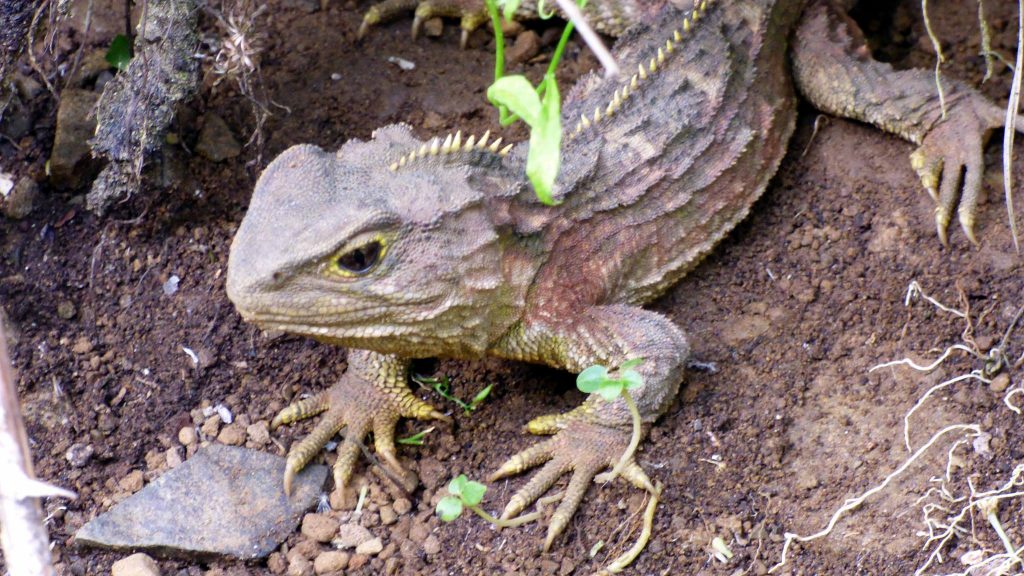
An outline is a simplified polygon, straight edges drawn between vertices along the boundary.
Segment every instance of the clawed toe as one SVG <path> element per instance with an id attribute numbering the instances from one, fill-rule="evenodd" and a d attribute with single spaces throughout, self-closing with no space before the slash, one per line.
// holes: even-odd
<path id="1" fill-rule="evenodd" d="M 468 43 L 469 35 L 488 20 L 488 16 L 481 3 L 474 4 L 468 0 L 384 0 L 368 8 L 365 14 L 357 35 L 358 40 L 364 39 L 372 27 L 382 23 L 395 20 L 410 12 L 414 13 L 411 28 L 411 35 L 413 40 L 417 39 L 424 23 L 428 20 L 435 17 L 460 18 L 461 35 L 460 40 L 460 47 L 465 49 Z"/>

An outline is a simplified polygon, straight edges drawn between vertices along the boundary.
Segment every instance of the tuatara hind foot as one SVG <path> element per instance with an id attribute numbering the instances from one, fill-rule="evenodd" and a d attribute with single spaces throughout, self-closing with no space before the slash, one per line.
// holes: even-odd
<path id="1" fill-rule="evenodd" d="M 584 417 L 561 418 L 562 428 L 553 436 L 509 458 L 491 477 L 491 481 L 514 475 L 543 464 L 542 468 L 512 497 L 502 513 L 502 519 L 511 518 L 539 499 L 562 475 L 571 472 L 572 476 L 560 503 L 551 518 L 543 549 L 548 551 L 556 537 L 563 532 L 582 500 L 591 481 L 604 469 L 613 467 L 619 460 L 630 442 L 631 433 L 629 429 L 605 426 Z M 635 461 L 630 460 L 620 475 L 636 487 L 653 493 L 655 489 L 649 477 Z M 554 430 L 545 424 L 534 425 L 539 418 L 527 425 L 531 431 L 543 430 L 549 433 Z"/>
<path id="2" fill-rule="evenodd" d="M 322 414 L 321 419 L 311 433 L 289 450 L 284 477 L 284 491 L 290 494 L 291 484 L 296 474 L 319 453 L 335 434 L 347 427 L 344 440 L 337 449 L 338 456 L 333 468 L 335 489 L 340 490 L 345 487 L 352 474 L 364 437 L 373 432 L 376 456 L 380 458 L 387 474 L 409 492 L 415 487 L 415 479 L 398 462 L 394 437 L 395 427 L 400 417 L 449 420 L 428 404 L 415 397 L 405 385 L 387 386 L 373 383 L 351 374 L 345 374 L 340 381 L 327 390 L 292 404 L 281 411 L 271 422 L 271 431 L 280 426 Z"/>
<path id="3" fill-rule="evenodd" d="M 992 130 L 1003 127 L 1005 122 L 1005 111 L 978 94 L 970 92 L 962 99 L 950 104 L 946 117 L 938 122 L 927 134 L 920 145 L 911 155 L 911 163 L 921 180 L 922 184 L 936 203 L 935 220 L 937 234 L 943 246 L 948 246 L 948 230 L 954 209 L 957 209 L 960 226 L 972 244 L 978 245 L 974 230 L 985 165 L 983 154 L 983 148 Z M 1024 130 L 1024 121 L 1018 117 L 1016 125 L 1018 131 Z"/>
<path id="4" fill-rule="evenodd" d="M 434 17 L 459 18 L 462 32 L 459 46 L 465 50 L 469 36 L 473 31 L 486 22 L 489 18 L 482 2 L 475 0 L 384 0 L 371 6 L 366 12 L 358 33 L 358 39 L 363 39 L 371 27 L 386 22 L 395 20 L 411 12 L 414 16 L 411 32 L 413 40 L 417 38 L 424 22 Z"/>

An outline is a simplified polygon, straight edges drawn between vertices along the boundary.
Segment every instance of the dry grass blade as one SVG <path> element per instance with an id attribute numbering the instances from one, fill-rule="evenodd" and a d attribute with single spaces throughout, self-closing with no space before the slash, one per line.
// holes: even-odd
<path id="1" fill-rule="evenodd" d="M 1015 248 L 1019 255 L 1020 248 L 1017 230 L 1012 190 L 1012 152 L 1015 136 L 1017 112 L 1019 106 L 1022 76 L 1024 76 L 1024 0 L 1018 0 L 1018 43 L 1012 87 L 1007 106 L 1004 132 L 1003 151 L 1003 174 L 1004 192 L 1011 232 Z"/>
<path id="2" fill-rule="evenodd" d="M 43 524 L 41 510 L 37 498 L 56 495 L 75 497 L 70 493 L 47 485 L 34 479 L 26 434 L 16 395 L 13 374 L 8 355 L 4 327 L 0 323 L 0 470 L 4 470 L 4 479 L 0 486 L 0 526 L 4 527 L 0 535 L 0 543 L 4 552 L 8 573 L 12 576 L 51 576 L 54 572 L 52 567 L 47 533 Z"/>

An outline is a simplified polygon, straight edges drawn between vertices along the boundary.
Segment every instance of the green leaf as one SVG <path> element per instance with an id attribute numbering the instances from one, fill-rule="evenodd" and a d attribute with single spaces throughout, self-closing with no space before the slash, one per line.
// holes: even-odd
<path id="1" fill-rule="evenodd" d="M 545 0 L 538 0 L 536 10 L 538 15 L 542 20 L 546 20 L 550 19 L 555 15 L 555 11 L 545 11 Z M 511 18 L 505 17 L 509 20 Z"/>
<path id="2" fill-rule="evenodd" d="M 460 516 L 463 510 L 463 503 L 459 498 L 452 496 L 447 496 L 439 500 L 436 506 L 436 512 L 444 522 L 451 522 Z"/>
<path id="3" fill-rule="evenodd" d="M 604 383 L 608 381 L 608 372 L 606 367 L 599 365 L 594 365 L 587 368 L 578 375 L 577 380 L 577 386 L 579 390 L 585 393 L 593 393 L 603 386 Z"/>
<path id="4" fill-rule="evenodd" d="M 643 363 L 644 359 L 642 358 L 635 358 L 627 361 L 621 364 L 619 368 L 622 372 L 638 366 Z"/>
<path id="5" fill-rule="evenodd" d="M 505 20 L 510 21 L 512 20 L 514 14 L 518 8 L 522 0 L 506 0 L 502 3 L 503 5 L 503 16 Z"/>
<path id="6" fill-rule="evenodd" d="M 606 401 L 611 402 L 618 398 L 621 394 L 624 383 L 622 380 L 608 380 L 603 386 L 596 390 L 596 393 L 602 397 Z"/>
<path id="7" fill-rule="evenodd" d="M 467 481 L 462 489 L 461 499 L 466 506 L 477 506 L 482 500 L 487 488 L 481 483 L 473 481 Z"/>
<path id="8" fill-rule="evenodd" d="M 460 474 L 460 475 L 452 479 L 449 484 L 448 489 L 449 493 L 455 496 L 462 497 L 464 488 L 469 481 L 465 474 Z"/>
<path id="9" fill-rule="evenodd" d="M 470 408 L 475 408 L 481 403 L 488 397 L 492 390 L 494 385 L 490 384 L 477 393 L 472 399 L 469 404 Z"/>
<path id="10" fill-rule="evenodd" d="M 527 159 L 526 172 L 540 201 L 547 205 L 556 204 L 551 193 L 560 168 L 561 140 L 562 134 L 560 112 L 560 97 L 555 76 L 547 73 L 542 84 L 544 91 L 543 101 L 536 122 L 531 122 L 521 115 L 531 127 L 530 146 Z"/>
<path id="11" fill-rule="evenodd" d="M 119 34 L 113 39 L 105 57 L 107 62 L 121 71 L 126 70 L 131 59 L 131 48 L 129 40 L 125 35 Z"/>
<path id="12" fill-rule="evenodd" d="M 522 75 L 504 76 L 497 80 L 488 88 L 487 95 L 489 101 L 496 106 L 504 106 L 524 120 L 527 124 L 533 127 L 539 122 L 542 111 L 542 107 L 540 99 L 530 82 Z"/>
<path id="13" fill-rule="evenodd" d="M 397 443 L 405 445 L 420 446 L 424 445 L 424 437 L 436 428 L 432 426 L 424 430 L 409 436 L 398 439 Z"/>
<path id="14" fill-rule="evenodd" d="M 636 370 L 628 369 L 621 373 L 621 382 L 623 383 L 626 390 L 632 390 L 643 386 L 643 378 Z"/>

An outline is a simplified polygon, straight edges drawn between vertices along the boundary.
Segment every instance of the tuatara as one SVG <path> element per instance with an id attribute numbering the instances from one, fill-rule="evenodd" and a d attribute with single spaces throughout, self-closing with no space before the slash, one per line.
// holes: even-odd
<path id="1" fill-rule="evenodd" d="M 285 408 L 273 421 L 273 427 L 323 413 L 312 434 L 290 449 L 284 486 L 343 426 L 348 428 L 333 471 L 337 487 L 345 486 L 359 453 L 358 443 L 372 431 L 376 453 L 393 472 L 402 474 L 394 443 L 394 426 L 400 417 L 428 419 L 445 417 L 410 392 L 407 381 L 409 359 L 438 356 L 472 358 L 489 355 L 540 363 L 575 372 L 594 364 L 615 367 L 638 357 L 644 385 L 633 393 L 646 426 L 674 401 L 690 351 L 683 331 L 666 317 L 642 308 L 692 269 L 748 212 L 778 168 L 794 128 L 797 91 L 822 111 L 868 122 L 919 145 L 910 160 L 937 203 L 936 223 L 943 242 L 954 207 L 970 239 L 983 168 L 982 149 L 990 131 L 1003 125 L 1003 111 L 964 84 L 945 80 L 945 117 L 930 70 L 897 71 L 872 59 L 854 22 L 822 0 L 699 1 L 691 11 L 667 6 L 654 18 L 623 33 L 614 52 L 627 75 L 614 81 L 588 75 L 569 93 L 564 106 L 564 164 L 556 189 L 560 205 L 540 205 L 524 175 L 526 144 L 502 148 L 497 140 L 453 135 L 423 143 L 402 125 L 379 128 L 369 141 L 350 140 L 334 154 L 311 145 L 292 146 L 273 161 L 259 178 L 250 206 L 231 247 L 227 281 L 228 295 L 244 318 L 268 329 L 278 329 L 349 347 L 348 371 L 329 389 Z M 502 515 L 515 516 L 568 472 L 573 474 L 548 528 L 545 549 L 566 526 L 596 474 L 617 461 L 630 440 L 631 419 L 622 399 L 609 403 L 592 394 L 577 410 L 532 419 L 528 431 L 553 436 L 509 458 L 492 480 L 544 465 L 511 499 Z M 621 475 L 639 488 L 652 489 L 651 479 L 634 460 Z"/>

